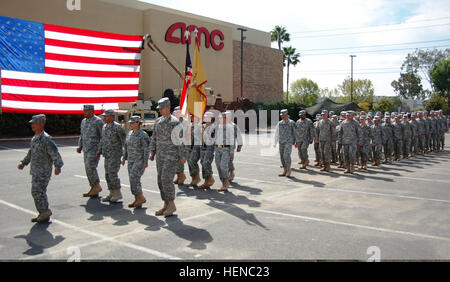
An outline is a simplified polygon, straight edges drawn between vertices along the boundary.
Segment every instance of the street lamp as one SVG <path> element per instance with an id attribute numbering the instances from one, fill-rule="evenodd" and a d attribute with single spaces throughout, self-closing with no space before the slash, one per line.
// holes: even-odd
<path id="1" fill-rule="evenodd" d="M 355 55 L 350 55 L 351 59 L 351 94 L 350 92 L 351 96 L 351 102 L 353 102 L 353 58 L 357 56 Z"/>
<path id="2" fill-rule="evenodd" d="M 247 38 L 243 36 L 243 33 L 248 30 L 242 28 L 237 28 L 241 33 L 241 71 L 240 76 L 241 74 L 240 83 L 240 95 L 242 99 L 243 97 L 243 41 Z"/>

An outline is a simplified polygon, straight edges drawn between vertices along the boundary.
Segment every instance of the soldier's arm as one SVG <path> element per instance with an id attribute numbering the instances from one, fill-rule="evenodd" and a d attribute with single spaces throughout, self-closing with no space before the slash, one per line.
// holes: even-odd
<path id="1" fill-rule="evenodd" d="M 143 134 L 144 138 L 142 138 L 143 154 L 144 160 L 144 164 L 146 164 L 147 166 L 148 162 L 150 153 L 150 139 L 147 133 L 145 133 Z"/>
<path id="2" fill-rule="evenodd" d="M 309 126 L 310 136 L 311 140 L 310 138 L 310 142 L 313 142 L 315 138 L 316 135 L 315 134 L 314 126 L 312 122 L 309 122 Z"/>
<path id="3" fill-rule="evenodd" d="M 155 124 L 154 128 L 153 129 L 153 133 L 150 139 L 150 154 L 153 158 L 155 156 L 156 152 L 156 129 L 158 125 L 159 124 Z"/>
<path id="4" fill-rule="evenodd" d="M 118 126 L 118 131 L 119 131 L 118 133 L 121 146 L 123 148 L 125 147 L 126 137 L 126 133 L 122 126 Z"/>
<path id="5" fill-rule="evenodd" d="M 80 130 L 80 136 L 78 142 L 78 148 L 82 148 L 83 140 L 83 131 L 84 119 L 81 123 Z"/>
<path id="6" fill-rule="evenodd" d="M 274 140 L 274 141 L 276 145 L 279 141 L 279 122 L 276 127 L 275 135 Z"/>
<path id="7" fill-rule="evenodd" d="M 48 153 L 52 160 L 56 170 L 61 170 L 61 169 L 64 164 L 61 156 L 55 143 L 51 139 L 47 139 L 46 144 L 47 153 Z"/>
<path id="8" fill-rule="evenodd" d="M 126 141 L 125 140 L 123 147 L 123 153 L 122 162 L 125 162 L 128 158 L 128 150 Z"/>
<path id="9" fill-rule="evenodd" d="M 104 134 L 105 128 L 106 127 L 102 127 L 101 135 L 100 135 L 101 137 L 98 148 L 97 153 L 97 155 L 102 154 L 102 149 L 104 145 L 103 143 L 105 142 Z"/>
<path id="10" fill-rule="evenodd" d="M 336 142 L 336 127 L 335 125 L 331 123 L 331 132 L 332 142 Z"/>
<path id="11" fill-rule="evenodd" d="M 20 163 L 24 166 L 28 165 L 31 161 L 31 147 L 28 151 L 26 156 L 25 157 Z"/>
<path id="12" fill-rule="evenodd" d="M 235 137 L 237 140 L 237 150 L 240 151 L 243 145 L 243 142 L 242 135 L 241 131 L 237 125 L 235 127 Z"/>

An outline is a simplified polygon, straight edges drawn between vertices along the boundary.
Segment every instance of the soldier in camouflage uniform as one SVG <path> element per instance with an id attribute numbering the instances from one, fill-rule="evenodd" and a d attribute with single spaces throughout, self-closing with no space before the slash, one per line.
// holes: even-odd
<path id="1" fill-rule="evenodd" d="M 410 123 L 409 122 L 408 115 L 406 114 L 404 114 L 402 123 L 403 125 L 404 130 L 403 153 L 403 157 L 407 159 L 409 159 L 409 155 L 411 150 L 411 145 L 413 133 L 413 130 Z"/>
<path id="2" fill-rule="evenodd" d="M 395 155 L 394 161 L 400 161 L 401 157 L 403 153 L 403 144 L 405 139 L 404 134 L 404 125 L 401 123 L 399 115 L 396 115 L 395 118 L 394 122 L 392 123 L 393 135 L 394 153 L 394 157 Z"/>
<path id="3" fill-rule="evenodd" d="M 432 151 L 436 152 L 438 148 L 439 136 L 440 126 L 438 120 L 437 120 L 435 111 L 431 111 L 430 113 L 431 117 L 430 116 L 431 126 L 431 145 Z"/>
<path id="4" fill-rule="evenodd" d="M 369 112 L 366 119 L 366 124 L 370 127 L 368 128 L 372 128 L 373 124 L 374 124 L 373 119 L 374 117 L 372 112 Z M 373 164 L 374 162 L 374 156 L 373 158 L 374 152 L 375 147 L 370 146 L 369 153 L 369 159 Z"/>
<path id="5" fill-rule="evenodd" d="M 423 118 L 423 112 L 419 110 L 417 122 L 418 128 L 418 134 L 419 148 L 420 154 L 424 155 L 426 148 L 425 150 L 426 142 L 426 127 L 425 122 Z"/>
<path id="6" fill-rule="evenodd" d="M 227 117 L 227 122 L 231 124 L 233 126 L 234 130 L 234 138 L 235 142 L 236 152 L 241 152 L 243 145 L 242 135 L 238 125 L 233 122 L 233 115 L 231 111 L 230 111 L 225 112 L 225 113 Z M 230 157 L 229 170 L 229 180 L 230 182 L 234 180 L 235 175 L 234 170 L 235 172 L 235 168 L 233 163 L 235 154 L 234 154 Z"/>
<path id="7" fill-rule="evenodd" d="M 215 147 L 215 162 L 219 175 L 222 185 L 218 190 L 220 192 L 227 192 L 230 184 L 229 177 L 229 165 L 231 156 L 234 154 L 235 146 L 235 133 L 233 125 L 227 122 L 227 117 L 226 113 L 221 113 L 219 116 L 219 121 L 215 128 L 215 137 L 214 141 Z"/>
<path id="8" fill-rule="evenodd" d="M 445 133 L 449 131 L 449 125 L 448 127 L 447 117 L 443 114 L 443 110 L 439 110 L 440 131 L 440 138 L 439 142 L 440 146 L 439 146 L 441 150 L 444 150 L 445 142 Z"/>
<path id="9" fill-rule="evenodd" d="M 145 170 L 148 166 L 149 153 L 150 139 L 146 132 L 141 129 L 142 121 L 140 116 L 132 116 L 129 121 L 131 129 L 126 138 L 122 163 L 123 166 L 127 160 L 128 162 L 128 171 L 131 191 L 135 198 L 135 200 L 127 206 L 131 208 L 141 208 L 142 204 L 146 203 L 146 199 L 143 194 L 142 189 L 141 178 Z"/>
<path id="10" fill-rule="evenodd" d="M 201 151 L 201 155 L 202 175 L 204 182 L 198 189 L 209 189 L 215 182 L 213 175 L 212 164 L 214 157 L 215 124 L 213 123 L 214 113 L 210 112 L 205 112 L 204 119 L 205 123 L 203 126 L 203 142 Z"/>
<path id="11" fill-rule="evenodd" d="M 314 167 L 315 166 L 322 166 L 321 162 L 321 158 L 320 153 L 319 144 L 318 142 L 314 142 L 315 161 Z M 315 137 L 316 139 L 316 135 L 317 127 L 321 119 L 321 115 L 320 114 L 316 114 L 316 118 L 314 123 Z"/>
<path id="12" fill-rule="evenodd" d="M 336 137 L 336 126 L 328 118 L 328 110 L 322 110 L 322 119 L 319 123 L 316 129 L 316 137 L 315 142 L 319 142 L 319 149 L 323 166 L 324 167 L 320 170 L 330 172 L 331 168 L 330 166 L 331 158 L 331 148 L 336 141 L 334 138 Z"/>
<path id="13" fill-rule="evenodd" d="M 298 150 L 298 154 L 302 165 L 299 169 L 306 169 L 309 163 L 308 156 L 308 147 L 313 141 L 315 137 L 315 129 L 313 123 L 310 119 L 306 118 L 306 111 L 302 110 L 299 113 L 300 118 L 297 120 L 295 129 L 296 137 L 296 142 Z"/>
<path id="14" fill-rule="evenodd" d="M 371 139 L 372 148 L 374 148 L 373 153 L 374 153 L 373 158 L 373 162 L 372 166 L 379 166 L 381 162 L 382 147 L 383 139 L 383 131 L 379 123 L 380 123 L 380 119 L 377 115 L 376 117 L 375 115 L 373 124 L 374 123 L 371 127 L 371 135 L 372 141 Z"/>
<path id="15" fill-rule="evenodd" d="M 150 148 L 150 160 L 153 161 L 156 155 L 157 179 L 158 185 L 164 205 L 162 209 L 155 212 L 156 216 L 164 215 L 165 217 L 172 216 L 176 209 L 174 201 L 175 199 L 175 187 L 173 181 L 176 171 L 176 167 L 177 163 L 182 164 L 186 162 L 187 155 L 180 136 L 180 133 L 183 129 L 183 125 L 180 120 L 170 114 L 170 100 L 167 98 L 163 98 L 158 101 L 158 108 L 162 116 L 157 119 L 155 124 L 153 133 L 151 137 Z"/>
<path id="16" fill-rule="evenodd" d="M 102 190 L 98 173 L 97 168 L 99 161 L 99 157 L 97 157 L 98 147 L 99 146 L 102 134 L 103 123 L 102 119 L 95 115 L 94 114 L 94 105 L 83 105 L 84 114 L 84 118 L 81 123 L 81 131 L 78 144 L 77 152 L 80 153 L 83 151 L 84 163 L 86 174 L 91 188 L 88 192 L 83 194 L 84 197 L 97 197 Z"/>
<path id="17" fill-rule="evenodd" d="M 344 173 L 354 173 L 354 166 L 356 159 L 357 146 L 361 146 L 361 128 L 359 124 L 353 119 L 354 113 L 353 111 L 347 111 L 346 117 L 347 119 L 341 124 L 340 129 L 338 133 L 338 137 L 339 143 L 343 144 L 344 155 L 346 170 Z"/>
<path id="18" fill-rule="evenodd" d="M 97 156 L 98 157 L 103 154 L 104 158 L 105 176 L 110 194 L 105 198 L 101 200 L 104 202 L 116 202 L 121 199 L 122 199 L 120 179 L 118 173 L 120 169 L 121 160 L 126 137 L 126 134 L 122 126 L 118 123 L 114 121 L 114 117 L 115 113 L 114 110 L 106 110 L 103 114 L 105 123 L 102 129 L 102 135 L 100 143 L 98 147 Z"/>
<path id="19" fill-rule="evenodd" d="M 412 135 L 411 144 L 411 150 L 410 148 L 411 157 L 418 155 L 419 151 L 419 127 L 418 123 L 416 119 L 417 118 L 417 114 L 415 112 L 411 114 L 411 121 L 409 121 L 411 128 Z"/>
<path id="20" fill-rule="evenodd" d="M 46 117 L 42 114 L 33 116 L 30 121 L 32 129 L 35 134 L 31 141 L 31 146 L 25 158 L 18 164 L 18 169 L 22 170 L 27 165 L 31 163 L 30 173 L 32 177 L 32 184 L 31 193 L 35 203 L 36 208 L 39 213 L 37 217 L 31 219 L 32 222 L 47 222 L 52 214 L 52 212 L 49 208 L 48 198 L 46 193 L 48 184 L 51 177 L 53 164 L 55 167 L 55 175 L 59 175 L 63 166 L 63 162 L 56 145 L 48 134 L 44 130 Z"/>
<path id="21" fill-rule="evenodd" d="M 190 121 L 183 117 L 179 106 L 176 106 L 173 112 L 173 115 L 180 120 L 183 126 L 183 130 L 180 133 L 180 138 L 184 137 L 182 146 L 188 157 L 190 154 L 190 135 L 189 131 L 190 125 Z M 176 179 L 172 182 L 175 184 L 182 185 L 186 179 L 186 176 L 184 172 L 184 167 L 185 167 L 184 163 L 177 163 L 176 166 Z"/>
<path id="22" fill-rule="evenodd" d="M 345 163 L 344 156 L 343 147 L 341 143 L 337 142 L 338 143 L 337 150 L 338 155 L 339 159 L 339 164 L 338 168 L 345 168 Z M 339 134 L 339 131 L 342 124 L 346 119 L 346 115 L 347 113 L 346 111 L 342 111 L 340 114 L 339 124 L 336 128 L 337 134 Z M 336 140 L 339 140 L 339 136 L 338 139 Z"/>
<path id="23" fill-rule="evenodd" d="M 331 147 L 331 154 L 332 158 L 331 162 L 334 164 L 336 164 L 338 162 L 337 149 L 337 142 L 335 142 Z M 332 115 L 334 116 L 331 116 L 331 120 L 335 126 L 336 129 L 339 126 L 338 119 L 336 115 Z M 337 141 L 337 130 L 335 130 L 335 135 L 333 136 L 333 140 Z"/>
<path id="24" fill-rule="evenodd" d="M 292 145 L 296 145 L 295 134 L 295 129 L 296 125 L 294 121 L 289 118 L 288 111 L 287 109 L 282 109 L 280 113 L 282 119 L 277 125 L 275 136 L 275 143 L 274 147 L 276 147 L 277 143 L 279 144 L 279 150 L 281 162 L 284 170 L 279 176 L 285 176 L 290 177 L 291 169 L 291 159 Z"/>
<path id="25" fill-rule="evenodd" d="M 358 149 L 358 150 L 360 157 L 361 163 L 360 170 L 365 169 L 363 170 L 367 170 L 367 164 L 369 157 L 369 153 L 371 150 L 371 140 L 373 139 L 372 134 L 371 128 L 366 122 L 366 117 L 367 116 L 364 115 L 360 116 L 361 136 L 360 141 L 361 145 Z"/>
<path id="26" fill-rule="evenodd" d="M 427 153 L 431 152 L 431 121 L 428 116 L 428 112 L 426 111 L 422 112 L 424 113 L 423 119 L 425 126 L 425 147 L 424 152 Z"/>
<path id="27" fill-rule="evenodd" d="M 190 135 L 191 139 L 190 150 L 189 156 L 187 160 L 190 175 L 192 179 L 189 185 L 195 187 L 201 182 L 200 173 L 200 169 L 198 163 L 201 157 L 202 143 L 202 130 L 203 128 L 201 119 L 195 116 L 193 118 L 193 122 L 191 125 Z"/>
<path id="28" fill-rule="evenodd" d="M 383 163 L 388 163 L 391 159 L 393 151 L 393 128 L 391 122 L 391 117 L 389 113 L 385 113 L 384 123 L 382 124 L 383 134 L 383 145 L 384 157 L 385 159 Z"/>

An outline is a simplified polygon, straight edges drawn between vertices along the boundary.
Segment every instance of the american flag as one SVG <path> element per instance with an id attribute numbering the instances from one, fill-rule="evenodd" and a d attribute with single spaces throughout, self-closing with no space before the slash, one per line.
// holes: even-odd
<path id="1" fill-rule="evenodd" d="M 192 65 L 190 57 L 189 48 L 189 39 L 190 33 L 186 29 L 185 35 L 184 35 L 186 39 L 186 56 L 185 73 L 182 92 L 180 102 L 180 108 L 181 112 L 183 115 L 187 115 L 187 99 L 192 77 Z"/>
<path id="2" fill-rule="evenodd" d="M 110 33 L 40 23 L 0 16 L 0 32 L 1 104 L 3 112 L 26 113 L 82 114 L 82 104 L 94 104 L 96 114 L 108 109 L 118 109 L 118 102 L 136 102 L 138 95 L 142 36 Z"/>

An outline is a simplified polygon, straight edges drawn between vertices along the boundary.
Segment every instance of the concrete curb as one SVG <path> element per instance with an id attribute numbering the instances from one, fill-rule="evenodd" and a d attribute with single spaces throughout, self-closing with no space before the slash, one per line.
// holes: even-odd
<path id="1" fill-rule="evenodd" d="M 4 142 L 19 141 L 29 141 L 32 137 L 31 135 L 30 137 L 16 138 L 0 138 L 0 142 Z M 79 138 L 79 135 L 76 135 L 72 136 L 52 136 L 52 139 L 58 140 L 59 139 L 72 139 Z"/>

